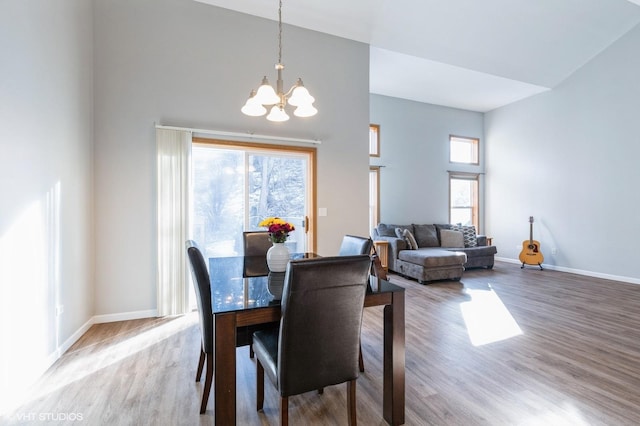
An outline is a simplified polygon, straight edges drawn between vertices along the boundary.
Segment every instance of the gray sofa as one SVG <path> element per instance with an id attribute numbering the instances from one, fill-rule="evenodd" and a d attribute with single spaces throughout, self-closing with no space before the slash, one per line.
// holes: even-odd
<path id="1" fill-rule="evenodd" d="M 393 272 L 416 279 L 421 283 L 438 280 L 460 280 L 465 269 L 482 267 L 490 269 L 494 266 L 494 257 L 497 251 L 495 246 L 488 246 L 486 237 L 482 235 L 475 235 L 475 230 L 464 226 L 464 243 L 454 247 L 442 247 L 441 235 L 447 236 L 447 240 L 451 233 L 442 231 L 460 230 L 449 224 L 425 224 L 397 225 L 380 223 L 373 231 L 372 236 L 373 240 L 383 240 L 389 243 L 388 258 L 388 267 Z M 397 229 L 410 232 L 417 244 L 417 249 L 412 249 L 406 235 L 398 235 Z"/>

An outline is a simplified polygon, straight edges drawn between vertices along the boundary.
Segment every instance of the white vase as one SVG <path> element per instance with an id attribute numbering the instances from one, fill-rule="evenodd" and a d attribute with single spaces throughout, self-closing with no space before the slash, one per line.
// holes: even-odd
<path id="1" fill-rule="evenodd" d="M 284 243 L 273 243 L 272 248 L 271 246 L 267 252 L 267 264 L 270 271 L 275 272 L 284 272 L 288 263 L 290 258 L 290 254 L 288 249 Z"/>

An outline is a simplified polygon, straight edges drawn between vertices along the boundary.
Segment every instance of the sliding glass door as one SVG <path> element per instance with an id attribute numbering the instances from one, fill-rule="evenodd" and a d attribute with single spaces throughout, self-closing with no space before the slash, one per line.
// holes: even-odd
<path id="1" fill-rule="evenodd" d="M 290 236 L 287 244 L 292 252 L 305 252 L 313 249 L 313 235 L 310 231 L 310 214 L 313 210 L 313 172 L 315 160 L 315 150 L 263 145 L 241 144 L 195 138 L 192 153 L 192 235 L 202 248 L 206 257 L 242 255 L 242 232 L 248 230 L 260 230 L 258 223 L 266 217 L 276 216 L 293 223 L 296 229 Z"/>

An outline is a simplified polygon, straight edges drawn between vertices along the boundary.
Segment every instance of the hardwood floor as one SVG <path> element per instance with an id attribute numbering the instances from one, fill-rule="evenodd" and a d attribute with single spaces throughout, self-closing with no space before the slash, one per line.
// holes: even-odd
<path id="1" fill-rule="evenodd" d="M 640 286 L 533 268 L 521 270 L 519 265 L 498 262 L 493 270 L 467 270 L 461 282 L 440 282 L 424 286 L 394 275 L 390 280 L 406 288 L 406 425 L 640 425 Z M 212 397 L 206 415 L 198 415 L 202 385 L 194 382 L 199 350 L 197 315 L 169 319 L 151 319 L 94 325 L 45 375 L 32 391 L 32 398 L 13 413 L 1 419 L 2 424 L 208 425 L 212 423 Z M 382 412 L 382 308 L 365 309 L 362 338 L 366 370 L 357 381 L 358 419 L 361 425 L 383 425 Z M 278 425 L 278 398 L 269 381 L 265 383 L 265 412 L 255 412 L 255 364 L 246 347 L 238 349 L 238 425 Z M 346 425 L 346 399 L 344 385 L 327 388 L 322 396 L 314 392 L 290 398 L 291 424 Z"/>

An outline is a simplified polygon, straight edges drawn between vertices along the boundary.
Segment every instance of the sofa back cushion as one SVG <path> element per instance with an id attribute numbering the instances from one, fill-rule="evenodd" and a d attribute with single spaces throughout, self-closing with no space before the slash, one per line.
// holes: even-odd
<path id="1" fill-rule="evenodd" d="M 455 231 L 447 229 L 440 229 L 440 233 L 441 247 L 446 248 L 465 248 L 463 232 L 459 231 Z"/>
<path id="2" fill-rule="evenodd" d="M 435 225 L 429 224 L 420 224 L 422 225 L 413 224 L 414 234 L 416 240 L 419 247 L 439 247 L 440 245 Z"/>
<path id="3" fill-rule="evenodd" d="M 451 224 L 435 224 L 439 241 L 441 241 L 441 231 L 444 230 L 450 230 L 452 226 Z"/>
<path id="4" fill-rule="evenodd" d="M 405 229 L 409 229 L 413 233 L 413 229 L 412 225 L 399 225 L 379 223 L 376 229 L 379 236 L 390 237 L 396 237 L 395 229 L 398 228 Z"/>

